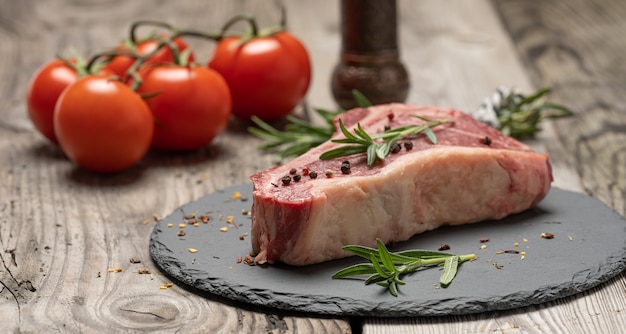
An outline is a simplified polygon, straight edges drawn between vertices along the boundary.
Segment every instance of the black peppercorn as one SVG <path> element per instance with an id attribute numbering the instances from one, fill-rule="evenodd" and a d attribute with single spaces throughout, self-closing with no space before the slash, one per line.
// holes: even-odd
<path id="1" fill-rule="evenodd" d="M 296 174 L 293 176 L 293 180 L 297 182 L 301 180 L 301 176 L 300 174 Z"/>
<path id="2" fill-rule="evenodd" d="M 309 172 L 309 176 L 312 180 L 313 179 L 317 178 L 318 174 L 317 176 L 317 172 L 313 171 L 311 171 Z"/>
<path id="3" fill-rule="evenodd" d="M 283 176 L 281 180 L 284 185 L 286 185 L 290 184 L 291 181 L 291 177 L 288 175 L 284 175 L 286 176 Z"/>
<path id="4" fill-rule="evenodd" d="M 404 146 L 406 150 L 411 150 L 413 147 L 413 142 L 409 141 L 405 141 L 407 142 L 404 142 Z"/>
<path id="5" fill-rule="evenodd" d="M 297 170 L 295 168 L 291 168 L 293 169 L 290 169 L 289 174 L 293 175 L 296 174 Z"/>
<path id="6" fill-rule="evenodd" d="M 397 153 L 401 151 L 402 147 L 399 143 L 395 142 L 397 143 L 394 143 L 391 147 L 391 148 L 390 152 L 393 153 Z"/>
<path id="7" fill-rule="evenodd" d="M 344 174 L 349 174 L 350 172 L 351 167 L 350 166 L 350 162 L 348 161 L 343 161 L 341 165 L 341 172 Z"/>

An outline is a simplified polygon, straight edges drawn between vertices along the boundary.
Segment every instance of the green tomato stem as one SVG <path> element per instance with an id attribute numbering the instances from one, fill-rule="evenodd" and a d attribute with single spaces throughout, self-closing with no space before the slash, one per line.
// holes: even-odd
<path id="1" fill-rule="evenodd" d="M 136 35 L 136 31 L 140 26 L 149 25 L 163 28 L 168 30 L 172 33 L 176 33 L 176 29 L 171 25 L 165 22 L 153 20 L 140 20 L 134 22 L 131 26 L 130 31 L 129 38 L 132 44 L 135 45 L 138 43 L 138 39 Z"/>

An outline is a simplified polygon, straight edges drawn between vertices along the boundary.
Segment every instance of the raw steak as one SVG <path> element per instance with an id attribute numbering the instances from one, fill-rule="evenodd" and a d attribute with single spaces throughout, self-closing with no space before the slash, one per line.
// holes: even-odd
<path id="1" fill-rule="evenodd" d="M 370 134 L 383 132 L 386 126 L 393 128 L 424 122 L 412 115 L 417 114 L 432 119 L 448 119 L 454 122 L 433 128 L 439 144 L 432 144 L 422 133 L 411 139 L 412 149 L 405 148 L 368 168 L 365 154 L 322 161 L 320 154 L 339 145 L 330 141 L 283 165 L 250 176 L 254 186 L 252 213 L 252 245 L 256 263 L 281 262 L 292 265 L 306 265 L 349 256 L 342 248 L 345 244 L 356 244 L 375 247 L 377 237 L 386 243 L 406 240 L 414 235 L 446 225 L 468 224 L 488 219 L 499 219 L 535 206 L 544 198 L 550 187 L 552 176 L 548 155 L 535 153 L 530 147 L 476 120 L 467 114 L 450 109 L 390 104 L 361 109 L 355 109 L 339 116 L 350 131 L 356 127 L 357 121 Z M 350 173 L 343 174 L 340 167 L 344 161 L 350 161 Z M 293 179 L 289 184 L 283 184 L 282 178 L 288 175 Z M 344 138 L 339 131 L 333 138 Z M 312 178 L 313 171 L 317 173 L 317 178 Z M 333 176 L 326 175 L 329 170 Z"/>

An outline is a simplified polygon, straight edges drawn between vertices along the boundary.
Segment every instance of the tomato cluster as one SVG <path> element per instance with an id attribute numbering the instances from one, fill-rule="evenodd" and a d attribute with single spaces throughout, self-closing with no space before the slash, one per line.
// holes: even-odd
<path id="1" fill-rule="evenodd" d="M 88 61 L 80 59 L 55 59 L 42 66 L 32 77 L 27 95 L 28 113 L 36 129 L 52 142 L 58 144 L 70 159 L 83 168 L 97 172 L 107 173 L 121 171 L 135 164 L 151 149 L 178 151 L 194 150 L 209 144 L 225 129 L 231 115 L 247 121 L 254 115 L 266 121 L 282 117 L 290 113 L 305 96 L 310 82 L 311 66 L 308 54 L 302 43 L 282 27 L 260 33 L 253 18 L 242 15 L 228 21 L 219 34 L 213 34 L 178 30 L 165 23 L 146 21 L 135 22 L 130 28 L 130 39 L 107 52 L 91 57 Z M 218 42 L 207 65 L 196 62 L 194 52 L 185 40 L 188 36 L 205 37 Z M 165 28 L 166 32 L 140 39 L 135 38 L 137 27 L 148 24 Z M 248 21 L 253 31 L 245 35 L 226 35 L 230 25 L 242 20 Z"/>

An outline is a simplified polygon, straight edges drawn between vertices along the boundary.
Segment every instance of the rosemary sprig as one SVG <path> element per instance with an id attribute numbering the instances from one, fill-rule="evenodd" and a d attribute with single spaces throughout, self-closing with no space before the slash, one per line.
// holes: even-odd
<path id="1" fill-rule="evenodd" d="M 540 129 L 540 124 L 543 120 L 573 116 L 573 112 L 566 107 L 558 104 L 548 102 L 548 95 L 552 91 L 548 88 L 541 89 L 531 95 L 524 95 L 512 89 L 500 87 L 489 100 L 488 98 L 478 111 L 479 116 L 488 113 L 494 114 L 497 120 L 496 124 L 491 124 L 502 131 L 502 132 L 515 138 L 534 137 Z"/>
<path id="2" fill-rule="evenodd" d="M 457 273 L 459 265 L 464 262 L 473 260 L 477 257 L 474 253 L 460 256 L 448 253 L 428 250 L 411 250 L 394 253 L 390 252 L 381 240 L 377 239 L 377 249 L 355 245 L 344 246 L 343 249 L 353 254 L 364 258 L 370 261 L 369 263 L 356 264 L 343 269 L 335 273 L 332 277 L 334 279 L 339 279 L 365 275 L 371 275 L 365 279 L 365 285 L 374 284 L 387 288 L 390 293 L 397 298 L 398 294 L 398 286 L 407 284 L 401 278 L 407 274 L 412 273 L 421 268 L 438 266 L 443 265 L 443 270 L 440 279 L 440 285 L 445 288 L 450 284 L 455 277 Z"/>
<path id="3" fill-rule="evenodd" d="M 411 125 L 387 130 L 381 133 L 369 135 L 361 126 L 359 122 L 354 130 L 354 134 L 348 131 L 340 118 L 339 122 L 340 130 L 346 138 L 334 139 L 330 141 L 344 145 L 342 145 L 321 154 L 320 159 L 325 160 L 362 153 L 367 153 L 367 165 L 372 166 L 376 160 L 384 160 L 389 154 L 394 144 L 405 138 L 423 133 L 433 144 L 437 144 L 437 138 L 432 128 L 445 123 L 450 123 L 453 121 L 445 119 L 434 120 L 418 115 L 413 116 L 427 123 L 419 125 Z"/>
<path id="4" fill-rule="evenodd" d="M 334 112 L 321 109 L 314 109 L 317 114 L 325 121 L 323 125 L 318 126 L 290 115 L 286 117 L 288 122 L 283 131 L 278 130 L 254 115 L 251 119 L 258 127 L 249 127 L 248 131 L 252 134 L 266 141 L 267 142 L 258 148 L 265 152 L 277 152 L 280 159 L 298 156 L 306 152 L 310 149 L 328 140 L 335 131 L 333 123 L 333 119 L 339 114 L 343 113 L 343 111 L 338 111 Z"/>
<path id="5" fill-rule="evenodd" d="M 306 152 L 310 149 L 330 139 L 335 131 L 333 120 L 336 116 L 345 112 L 345 110 L 331 111 L 320 109 L 313 109 L 324 121 L 323 125 L 317 126 L 308 122 L 289 115 L 286 118 L 289 123 L 285 127 L 283 132 L 273 127 L 259 118 L 254 116 L 250 119 L 260 128 L 250 127 L 248 129 L 250 133 L 266 141 L 263 145 L 259 146 L 259 150 L 266 152 L 277 152 L 280 160 L 290 157 L 296 157 Z M 352 93 L 357 105 L 362 108 L 372 107 L 372 103 L 359 91 L 355 89 Z"/>

